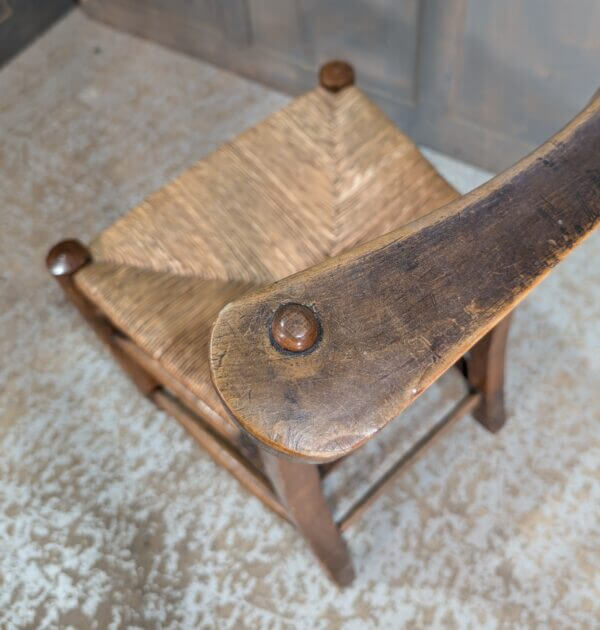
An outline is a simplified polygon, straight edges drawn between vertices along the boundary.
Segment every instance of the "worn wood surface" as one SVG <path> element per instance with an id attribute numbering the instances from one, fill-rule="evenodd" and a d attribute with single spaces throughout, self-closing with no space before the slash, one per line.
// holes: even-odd
<path id="1" fill-rule="evenodd" d="M 397 415 L 522 300 L 535 285 L 597 225 L 600 215 L 600 105 L 596 99 L 566 128 L 511 169 L 457 201 L 373 242 L 235 301 L 222 310 L 212 331 L 211 366 L 214 384 L 240 425 L 258 440 L 276 451 L 314 461 L 332 460 L 354 450 Z M 267 326 L 275 310 L 285 302 L 299 302 L 315 310 L 323 331 L 318 345 L 305 355 L 287 356 L 272 348 Z"/>
<path id="2" fill-rule="evenodd" d="M 341 518 L 339 522 L 340 531 L 344 531 L 363 516 L 364 514 L 398 477 L 417 461 L 422 456 L 466 414 L 474 410 L 480 402 L 482 397 L 481 392 L 472 392 L 459 401 L 451 411 L 443 417 L 424 435 L 376 482 L 348 510 Z"/>
<path id="3" fill-rule="evenodd" d="M 317 466 L 282 459 L 267 452 L 262 453 L 265 468 L 278 496 L 287 509 L 292 520 L 305 539 L 328 574 L 335 582 L 342 586 L 350 584 L 354 578 L 354 571 L 348 549 L 333 519 L 322 491 L 320 475 Z"/>
<path id="4" fill-rule="evenodd" d="M 466 373 L 468 381 L 473 388 L 482 394 L 480 403 L 474 411 L 474 417 L 491 432 L 495 433 L 505 424 L 506 420 L 504 401 L 504 380 L 506 347 L 511 318 L 510 313 L 470 349 L 466 363 Z"/>

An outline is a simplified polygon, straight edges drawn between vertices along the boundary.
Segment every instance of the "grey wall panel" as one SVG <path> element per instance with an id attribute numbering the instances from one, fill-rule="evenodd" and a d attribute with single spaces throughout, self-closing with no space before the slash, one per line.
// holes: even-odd
<path id="1" fill-rule="evenodd" d="M 303 3 L 302 17 L 304 24 L 304 30 L 311 54 L 310 62 L 313 67 L 332 58 L 352 59 L 362 84 L 366 89 L 414 104 L 417 98 L 416 71 L 419 30 L 419 13 L 420 3 L 416 0 L 408 0 L 401 2 L 394 0 L 373 0 L 369 2 L 362 0 L 338 0 L 331 2 L 313 1 Z"/>
<path id="2" fill-rule="evenodd" d="M 89 14 L 107 23 L 195 55 L 295 95 L 315 84 L 318 66 L 331 57 L 347 58 L 356 68 L 359 83 L 403 129 L 417 141 L 492 170 L 502 169 L 532 149 L 568 121 L 591 95 L 600 82 L 600 3 L 596 0 L 350 0 L 86 0 L 83 5 Z"/>
<path id="3" fill-rule="evenodd" d="M 589 98 L 600 79 L 600 38 L 597 34 L 600 23 L 600 3 L 594 0 L 578 0 L 572 3 L 561 0 L 480 0 L 467 3 L 464 8 L 462 33 L 457 33 L 452 67 L 448 69 L 447 108 L 439 122 L 448 126 L 455 125 L 478 128 L 479 148 L 468 149 L 465 155 L 487 165 L 504 166 L 518 158 L 524 151 L 542 142 L 571 118 Z M 502 148 L 498 162 L 494 156 L 498 137 L 514 143 L 514 150 Z"/>

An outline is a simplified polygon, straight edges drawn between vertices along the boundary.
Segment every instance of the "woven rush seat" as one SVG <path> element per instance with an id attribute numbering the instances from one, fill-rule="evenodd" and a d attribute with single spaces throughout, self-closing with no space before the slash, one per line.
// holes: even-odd
<path id="1" fill-rule="evenodd" d="M 247 291 L 293 274 L 411 221 L 459 197 L 455 190 L 436 172 L 415 146 L 364 93 L 354 86 L 335 92 L 319 86 L 227 143 L 156 192 L 99 235 L 90 245 L 92 261 L 76 274 L 75 283 L 90 301 L 145 353 L 161 365 L 171 378 L 229 423 L 229 417 L 212 384 L 209 369 L 209 343 L 211 327 L 221 307 Z"/>

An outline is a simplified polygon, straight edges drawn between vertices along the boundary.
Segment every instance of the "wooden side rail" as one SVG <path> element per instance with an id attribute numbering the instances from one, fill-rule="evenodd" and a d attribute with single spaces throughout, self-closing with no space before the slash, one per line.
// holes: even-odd
<path id="1" fill-rule="evenodd" d="M 56 280 L 68 298 L 75 306 L 101 341 L 105 343 L 120 366 L 130 377 L 143 395 L 148 396 L 161 384 L 155 378 L 131 359 L 124 350 L 114 342 L 115 329 L 109 321 L 78 289 L 74 281 L 74 276 L 77 271 L 91 262 L 91 254 L 85 246 L 75 239 L 69 239 L 59 242 L 49 250 L 46 260 L 46 265 L 50 273 Z"/>
<path id="2" fill-rule="evenodd" d="M 516 306 L 545 275 L 595 228 L 600 216 L 600 101 L 595 99 L 568 126 L 518 164 L 466 196 L 402 228 L 312 268 L 240 298 L 222 310 L 213 328 L 210 360 L 214 384 L 239 425 L 270 450 L 307 461 L 327 463 L 358 448 L 397 415 Z"/>
<path id="3" fill-rule="evenodd" d="M 389 487 L 404 472 L 422 456 L 465 415 L 473 411 L 480 402 L 482 397 L 480 393 L 474 392 L 468 394 L 461 400 L 424 435 L 378 480 L 354 503 L 340 519 L 337 524 L 342 532 L 358 520 Z"/>
<path id="4" fill-rule="evenodd" d="M 161 389 L 157 389 L 150 396 L 157 406 L 180 422 L 190 434 L 209 454 L 215 461 L 231 473 L 246 489 L 252 493 L 268 507 L 285 520 L 291 520 L 286 507 L 282 505 L 273 492 L 269 482 L 262 473 L 253 466 L 244 458 L 227 442 L 206 428 L 202 420 L 167 392 Z"/>
<path id="5" fill-rule="evenodd" d="M 223 420 L 218 415 L 169 376 L 161 366 L 117 330 L 113 325 L 78 289 L 73 279 L 75 272 L 91 262 L 91 256 L 87 248 L 78 241 L 70 239 L 56 244 L 48 254 L 46 261 L 49 271 L 56 279 L 65 293 L 113 355 L 141 392 L 152 400 L 157 406 L 177 419 L 192 436 L 209 454 L 219 464 L 228 470 L 238 481 L 278 515 L 289 521 L 290 517 L 287 510 L 274 494 L 270 483 L 257 467 L 253 457 L 242 440 L 238 429 Z M 169 393 L 169 389 L 179 396 L 179 400 Z"/>

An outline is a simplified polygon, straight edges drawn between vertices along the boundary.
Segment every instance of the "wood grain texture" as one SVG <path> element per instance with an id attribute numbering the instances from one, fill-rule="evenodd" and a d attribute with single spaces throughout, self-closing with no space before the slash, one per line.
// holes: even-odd
<path id="1" fill-rule="evenodd" d="M 211 344 L 211 369 L 216 388 L 241 426 L 269 448 L 310 461 L 330 461 L 356 449 L 398 414 L 523 299 L 534 286 L 597 225 L 600 215 L 600 106 L 596 100 L 569 125 L 539 149 L 500 176 L 457 201 L 401 229 L 306 271 L 243 297 L 222 310 L 213 329 Z M 322 339 L 314 352 L 298 357 L 283 356 L 271 347 L 266 326 L 279 304 L 290 301 L 308 305 L 315 311 L 322 325 Z"/>
<path id="2" fill-rule="evenodd" d="M 466 363 L 467 380 L 473 388 L 482 394 L 481 401 L 474 411 L 474 417 L 491 432 L 495 433 L 500 430 L 506 421 L 506 416 L 504 402 L 504 380 L 506 348 L 511 316 L 510 313 L 491 330 L 485 335 L 470 349 Z"/>
<path id="3" fill-rule="evenodd" d="M 283 459 L 264 451 L 262 455 L 265 468 L 279 498 L 288 511 L 289 515 L 298 529 L 302 534 L 329 576 L 340 586 L 345 586 L 351 583 L 354 578 L 354 570 L 348 549 L 333 519 L 322 491 L 320 476 L 317 466 Z"/>
<path id="4" fill-rule="evenodd" d="M 289 303 L 281 306 L 275 314 L 271 326 L 271 333 L 272 339 L 276 346 L 283 351 L 296 352 L 306 351 L 313 347 L 319 337 L 320 325 L 313 311 L 305 306 Z"/>

